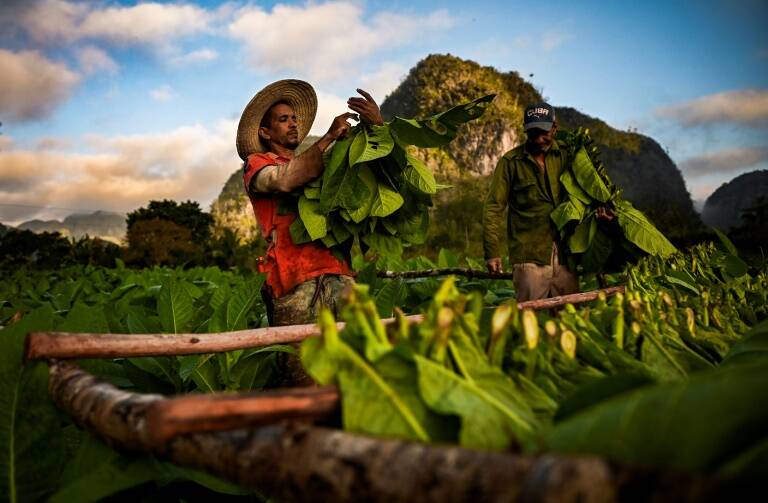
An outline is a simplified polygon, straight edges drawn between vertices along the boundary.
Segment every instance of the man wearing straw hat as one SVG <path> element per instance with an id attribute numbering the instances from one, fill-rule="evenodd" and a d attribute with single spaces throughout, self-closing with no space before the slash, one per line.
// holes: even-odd
<path id="1" fill-rule="evenodd" d="M 353 97 L 348 100 L 348 107 L 358 114 L 347 112 L 336 117 L 325 134 L 300 155 L 294 155 L 296 149 L 307 135 L 313 123 L 317 109 L 317 98 L 314 90 L 306 81 L 290 79 L 272 83 L 256 94 L 246 107 L 239 123 L 236 142 L 238 154 L 244 162 L 243 171 L 244 181 L 260 230 L 268 245 L 266 256 L 260 259 L 260 271 L 267 274 L 262 293 L 267 308 L 270 325 L 288 325 L 314 322 L 321 304 L 337 312 L 337 304 L 345 287 L 353 282 L 353 274 L 348 259 L 335 256 L 329 249 L 318 243 L 294 244 L 291 238 L 290 226 L 297 217 L 295 213 L 281 211 L 281 204 L 286 196 L 322 174 L 324 168 L 322 154 L 334 141 L 345 136 L 350 128 L 349 119 L 357 119 L 370 124 L 383 124 L 379 107 L 367 92 L 357 89 L 363 97 Z"/>

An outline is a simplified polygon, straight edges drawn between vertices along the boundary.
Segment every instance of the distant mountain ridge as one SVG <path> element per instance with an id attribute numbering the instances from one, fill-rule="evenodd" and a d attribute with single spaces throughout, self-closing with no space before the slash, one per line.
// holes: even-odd
<path id="1" fill-rule="evenodd" d="M 707 198 L 702 213 L 702 219 L 706 224 L 727 231 L 742 224 L 742 212 L 753 207 L 760 197 L 768 197 L 768 170 L 758 170 L 740 175 L 728 182 L 723 184 Z"/>
<path id="2" fill-rule="evenodd" d="M 90 214 L 73 214 L 65 217 L 63 221 L 55 220 L 42 220 L 36 219 L 24 222 L 15 227 L 19 229 L 38 233 L 45 232 L 58 232 L 64 235 L 79 239 L 85 236 L 103 238 L 118 243 L 123 239 L 126 233 L 126 215 L 107 211 L 97 211 Z"/>

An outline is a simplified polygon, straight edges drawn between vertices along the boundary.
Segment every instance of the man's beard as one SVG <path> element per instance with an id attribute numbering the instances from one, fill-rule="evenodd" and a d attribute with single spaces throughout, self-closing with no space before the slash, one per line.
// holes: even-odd
<path id="1" fill-rule="evenodd" d="M 528 150 L 533 154 L 538 154 L 545 153 L 551 148 L 552 144 L 551 142 L 545 145 L 541 145 L 531 141 L 526 143 Z"/>

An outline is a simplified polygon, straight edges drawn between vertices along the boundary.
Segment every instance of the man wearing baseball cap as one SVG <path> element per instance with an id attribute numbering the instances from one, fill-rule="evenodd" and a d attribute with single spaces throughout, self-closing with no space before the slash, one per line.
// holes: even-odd
<path id="1" fill-rule="evenodd" d="M 537 299 L 579 292 L 578 276 L 563 263 L 564 255 L 557 230 L 549 215 L 566 195 L 560 181 L 560 175 L 571 160 L 567 158 L 565 151 L 555 138 L 557 124 L 554 107 L 544 102 L 529 105 L 523 113 L 523 126 L 528 141 L 503 155 L 496 167 L 484 207 L 483 232 L 484 253 L 488 270 L 493 273 L 502 272 L 503 214 L 508 210 L 507 227 L 510 262 L 513 266 L 513 277 L 518 301 Z M 614 217 L 604 208 L 600 208 L 597 217 L 609 220 Z"/>
<path id="2" fill-rule="evenodd" d="M 238 127 L 236 143 L 238 154 L 244 162 L 243 169 L 244 185 L 251 202 L 261 234 L 267 242 L 266 256 L 260 259 L 260 271 L 267 274 L 262 293 L 267 308 L 270 325 L 282 325 L 314 323 L 321 304 L 337 312 L 341 291 L 351 283 L 353 274 L 348 257 L 338 257 L 323 245 L 314 242 L 295 244 L 291 238 L 290 227 L 298 215 L 283 210 L 286 196 L 321 175 L 324 169 L 322 154 L 334 141 L 345 136 L 350 128 L 349 119 L 357 119 L 372 124 L 383 124 L 378 105 L 367 92 L 357 89 L 362 96 L 348 99 L 348 107 L 358 114 L 347 112 L 336 117 L 325 134 L 299 156 L 294 153 L 309 132 L 317 112 L 317 99 L 315 91 L 307 82 L 291 79 L 272 83 L 257 93 L 245 108 Z"/>

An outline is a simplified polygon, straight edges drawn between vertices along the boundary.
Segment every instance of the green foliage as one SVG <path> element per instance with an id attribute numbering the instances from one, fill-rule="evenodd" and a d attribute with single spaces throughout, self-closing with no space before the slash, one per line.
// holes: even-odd
<path id="1" fill-rule="evenodd" d="M 483 351 L 476 346 L 480 312 L 472 309 L 449 279 L 434 296 L 422 324 L 411 327 L 404 318 L 398 323 L 397 332 L 388 336 L 381 322 L 373 299 L 369 298 L 367 287 L 359 286 L 341 315 L 347 326 L 338 334 L 332 316 L 326 310 L 321 321 L 322 337 L 305 341 L 302 346 L 302 358 L 309 373 L 323 384 L 337 383 L 342 391 L 344 427 L 352 431 L 424 441 L 457 438 L 462 446 L 502 450 L 513 441 L 531 442 L 536 428 L 534 415 L 527 404 L 524 392 L 498 368 L 492 365 Z"/>
<path id="2" fill-rule="evenodd" d="M 61 425 L 54 407 L 47 396 L 47 365 L 43 363 L 24 363 L 23 358 L 24 339 L 28 331 L 52 329 L 53 323 L 53 309 L 48 305 L 32 311 L 19 322 L 0 331 L 0 395 L 0 494 L 6 495 L 10 502 L 42 500 L 49 494 L 66 459 L 64 439 Z"/>
<path id="3" fill-rule="evenodd" d="M 361 270 L 358 279 L 374 286 L 381 296 L 397 289 L 401 303 L 432 281 L 421 308 L 425 321 L 412 326 L 395 309 L 395 322 L 385 330 L 378 317 L 384 315 L 366 289 L 359 289 L 341 315 L 347 326 L 338 334 L 331 318 L 323 322 L 323 338 L 308 341 L 302 350 L 311 373 L 324 382 L 339 384 L 345 409 L 344 428 L 364 433 L 419 439 L 423 437 L 401 424 L 393 431 L 394 420 L 376 421 L 384 412 L 365 414 L 366 405 L 397 398 L 431 441 L 443 436 L 462 445 L 494 449 L 518 446 L 531 453 L 552 452 L 596 454 L 621 463 L 699 472 L 716 471 L 733 478 L 766 471 L 758 466 L 765 448 L 752 446 L 763 438 L 765 388 L 766 322 L 768 315 L 768 271 L 733 274 L 734 247 L 726 241 L 720 250 L 710 243 L 666 258 L 648 256 L 626 270 L 628 284 L 625 293 L 577 308 L 570 306 L 556 313 L 519 311 L 513 301 L 485 310 L 480 292 L 459 293 L 452 280 L 387 283 L 370 276 L 368 268 Z M 388 267 L 449 267 L 458 265 L 458 258 L 444 249 L 435 265 L 422 257 L 405 262 L 389 261 Z M 354 358 L 379 385 L 363 386 L 360 377 L 341 377 Z M 344 345 L 344 356 L 328 348 Z M 434 422 L 423 420 L 425 406 Z"/>
<path id="4" fill-rule="evenodd" d="M 489 95 L 452 108 L 429 119 L 415 120 L 395 118 L 389 123 L 379 126 L 361 124 L 350 131 L 348 137 L 336 143 L 327 158 L 326 169 L 318 186 L 301 192 L 296 203 L 299 217 L 290 228 L 294 243 L 320 241 L 329 248 L 338 247 L 344 254 L 355 241 L 365 250 L 370 249 L 383 255 L 396 256 L 401 254 L 404 246 L 424 243 L 428 219 L 427 209 L 431 204 L 431 195 L 437 191 L 437 184 L 433 176 L 421 161 L 406 152 L 410 144 L 425 147 L 443 146 L 457 135 L 459 126 L 482 115 L 495 95 Z"/>
<path id="5" fill-rule="evenodd" d="M 569 262 L 583 272 L 598 273 L 607 269 L 620 270 L 629 260 L 645 253 L 665 257 L 678 251 L 653 225 L 644 214 L 633 207 L 631 203 L 621 198 L 620 192 L 610 180 L 599 158 L 599 151 L 589 134 L 589 130 L 578 130 L 558 133 L 558 138 L 563 141 L 569 156 L 573 160 L 561 176 L 561 181 L 567 193 L 567 198 L 553 210 L 550 216 L 560 233 L 562 241 L 568 244 Z M 596 210 L 601 207 L 609 208 L 614 212 L 617 224 L 604 222 L 597 219 Z"/>
<path id="6" fill-rule="evenodd" d="M 129 233 L 132 227 L 140 221 L 149 221 L 157 219 L 173 222 L 189 230 L 193 241 L 199 243 L 207 241 L 210 237 L 210 230 L 213 220 L 210 214 L 203 212 L 198 203 L 194 201 L 177 202 L 172 200 L 164 200 L 162 201 L 150 201 L 146 207 L 139 208 L 128 214 L 126 220 Z"/>
<path id="7" fill-rule="evenodd" d="M 57 233 L 42 232 L 38 234 L 28 230 L 19 230 L 11 228 L 6 228 L 5 232 L 0 233 L 0 270 L 11 270 L 24 266 L 39 269 L 48 269 L 79 264 L 112 267 L 121 254 L 120 247 L 113 243 L 97 238 L 84 237 L 76 240 L 67 238 Z"/>
<path id="8" fill-rule="evenodd" d="M 689 381 L 671 385 L 642 388 L 595 405 L 557 425 L 548 437 L 548 447 L 559 452 L 599 455 L 628 465 L 661 467 L 681 471 L 697 471 L 712 470 L 751 448 L 754 441 L 764 436 L 768 410 L 763 406 L 768 397 L 768 364 L 743 365 L 692 376 Z"/>

